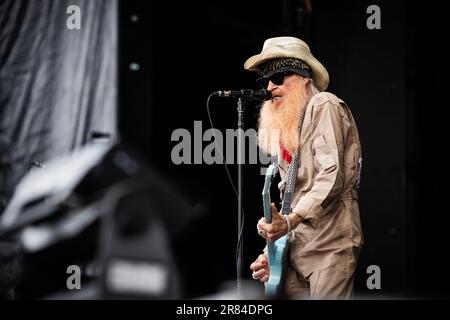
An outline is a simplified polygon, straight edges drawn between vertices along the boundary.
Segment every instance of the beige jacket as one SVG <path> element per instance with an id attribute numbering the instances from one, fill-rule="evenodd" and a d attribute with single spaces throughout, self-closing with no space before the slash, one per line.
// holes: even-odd
<path id="1" fill-rule="evenodd" d="M 331 93 L 321 92 L 312 97 L 307 106 L 300 139 L 300 160 L 292 206 L 292 211 L 307 220 L 298 225 L 291 235 L 290 263 L 294 270 L 306 278 L 310 276 L 313 271 L 328 268 L 337 268 L 351 275 L 354 270 L 363 239 L 359 213 L 357 189 L 361 167 L 361 150 L 358 132 L 352 114 L 344 102 Z M 279 157 L 280 173 L 282 180 L 278 187 L 283 191 L 288 164 Z"/>

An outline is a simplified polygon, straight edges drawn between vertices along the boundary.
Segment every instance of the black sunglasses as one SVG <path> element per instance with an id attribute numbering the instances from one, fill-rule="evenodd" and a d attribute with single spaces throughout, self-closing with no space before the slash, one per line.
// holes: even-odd
<path id="1" fill-rule="evenodd" d="M 274 84 L 278 86 L 283 84 L 284 80 L 285 77 L 289 75 L 294 74 L 294 72 L 290 71 L 282 71 L 284 72 L 279 72 L 275 73 L 268 77 L 262 77 L 257 79 L 256 81 L 259 86 L 263 89 L 267 89 L 270 80 L 273 84 Z"/>

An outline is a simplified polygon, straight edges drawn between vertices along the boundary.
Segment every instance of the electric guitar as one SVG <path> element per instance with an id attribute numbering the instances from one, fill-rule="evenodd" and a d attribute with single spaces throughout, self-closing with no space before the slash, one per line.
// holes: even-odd
<path id="1" fill-rule="evenodd" d="M 265 285 L 265 294 L 268 296 L 275 297 L 280 295 L 285 280 L 286 272 L 287 260 L 289 245 L 287 235 L 285 235 L 275 241 L 267 240 L 269 267 L 270 272 L 268 281 Z M 270 188 L 273 177 L 276 174 L 277 164 L 273 163 L 266 170 L 265 182 L 262 194 L 263 198 L 264 212 L 266 223 L 271 223 L 272 219 Z"/>

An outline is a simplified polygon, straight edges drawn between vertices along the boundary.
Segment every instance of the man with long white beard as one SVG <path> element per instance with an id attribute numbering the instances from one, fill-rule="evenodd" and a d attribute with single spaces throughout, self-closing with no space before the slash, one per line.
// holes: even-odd
<path id="1" fill-rule="evenodd" d="M 245 62 L 245 69 L 258 72 L 261 77 L 257 82 L 272 93 L 272 98 L 263 104 L 260 114 L 258 133 L 258 144 L 269 155 L 278 155 L 278 165 L 282 181 L 279 185 L 282 197 L 287 178 L 286 175 L 296 153 L 298 153 L 298 166 L 290 212 L 286 217 L 280 213 L 272 203 L 272 221 L 269 225 L 263 217 L 257 224 L 258 233 L 266 239 L 273 241 L 287 234 L 290 244 L 287 262 L 287 272 L 283 287 L 283 297 L 291 299 L 352 299 L 355 268 L 363 242 L 358 203 L 358 190 L 361 167 L 361 148 L 357 128 L 351 112 L 347 105 L 335 95 L 325 91 L 329 82 L 329 75 L 324 66 L 312 55 L 308 46 L 304 41 L 293 37 L 278 37 L 265 40 L 261 53 L 251 57 Z M 266 283 L 270 275 L 266 246 L 263 252 L 251 265 L 252 277 Z"/>

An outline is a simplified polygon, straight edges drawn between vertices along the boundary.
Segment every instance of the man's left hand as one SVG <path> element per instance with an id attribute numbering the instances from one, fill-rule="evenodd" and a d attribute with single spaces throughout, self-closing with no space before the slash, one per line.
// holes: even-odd
<path id="1" fill-rule="evenodd" d="M 260 235 L 268 240 L 274 241 L 286 234 L 288 230 L 287 222 L 283 214 L 279 213 L 276 208 L 274 203 L 271 204 L 272 218 L 272 222 L 269 224 L 267 224 L 264 217 L 260 219 L 257 226 L 259 231 Z"/>

